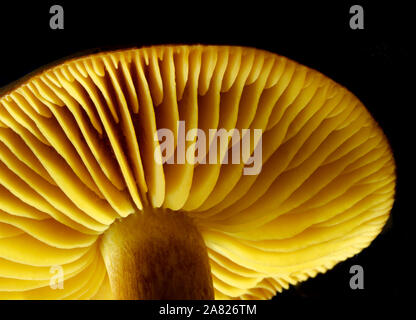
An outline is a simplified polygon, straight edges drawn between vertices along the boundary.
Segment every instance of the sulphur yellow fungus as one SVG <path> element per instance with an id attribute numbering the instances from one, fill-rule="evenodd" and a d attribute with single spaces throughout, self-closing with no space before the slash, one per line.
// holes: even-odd
<path id="1" fill-rule="evenodd" d="M 279 55 L 256 49 L 230 46 L 175 46 L 168 45 L 100 53 L 70 60 L 42 71 L 10 89 L 0 97 L 0 299 L 148 299 L 169 298 L 268 299 L 289 286 L 324 272 L 368 246 L 381 230 L 387 219 L 394 200 L 395 164 L 388 142 L 382 131 L 358 98 L 343 87 L 318 72 Z M 231 136 L 219 143 L 226 150 L 243 142 L 236 162 L 231 161 L 231 154 L 218 149 L 214 154 L 215 163 L 195 163 L 185 160 L 196 157 L 196 135 L 182 141 L 178 123 L 184 124 L 184 130 L 200 129 L 209 139 L 197 152 L 210 151 L 216 138 L 208 135 L 210 129 L 237 129 L 240 133 L 261 130 L 261 139 L 251 139 L 243 146 L 244 133 L 234 141 Z M 244 174 L 250 158 L 261 145 L 261 170 L 253 174 Z M 165 153 L 156 132 L 161 128 L 169 130 L 174 138 Z M 61 270 L 62 288 L 51 285 L 51 267 Z M 164 157 L 186 161 L 159 162 Z"/>

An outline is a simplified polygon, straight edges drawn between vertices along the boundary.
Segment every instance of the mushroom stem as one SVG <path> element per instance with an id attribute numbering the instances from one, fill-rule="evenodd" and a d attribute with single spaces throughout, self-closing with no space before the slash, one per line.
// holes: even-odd
<path id="1" fill-rule="evenodd" d="M 101 243 L 101 250 L 107 270 L 113 295 L 117 299 L 214 299 L 213 285 L 206 247 L 202 237 L 191 219 L 180 213 L 159 209 L 153 209 L 145 208 L 143 212 L 133 214 L 125 219 L 115 222 L 103 235 Z"/>

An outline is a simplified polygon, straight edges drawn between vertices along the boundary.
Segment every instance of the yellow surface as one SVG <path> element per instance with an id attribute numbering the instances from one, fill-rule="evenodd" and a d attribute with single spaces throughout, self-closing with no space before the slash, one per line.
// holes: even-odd
<path id="1" fill-rule="evenodd" d="M 216 296 L 220 299 L 268 299 L 289 286 L 325 271 L 368 246 L 381 230 L 387 219 L 394 200 L 395 164 L 389 145 L 380 128 L 359 100 L 346 89 L 316 71 L 278 55 L 250 48 L 197 46 L 161 46 L 104 53 L 78 58 L 43 71 L 0 98 L 0 299 L 74 299 L 111 298 L 106 270 L 98 246 L 100 236 L 116 219 L 125 217 L 147 206 L 168 208 L 182 212 L 194 218 L 208 249 Z M 243 175 L 243 164 L 191 164 L 159 165 L 152 158 L 159 145 L 152 138 L 158 128 L 170 128 L 177 137 L 176 125 L 178 120 L 186 120 L 186 129 L 199 128 L 205 131 L 218 128 L 263 129 L 263 168 L 259 175 Z M 65 273 L 64 290 L 54 290 L 49 287 L 50 266 L 61 265 Z"/>

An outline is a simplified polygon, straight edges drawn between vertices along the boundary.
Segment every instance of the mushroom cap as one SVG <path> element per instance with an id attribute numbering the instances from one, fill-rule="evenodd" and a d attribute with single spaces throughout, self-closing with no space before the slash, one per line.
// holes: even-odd
<path id="1" fill-rule="evenodd" d="M 395 183 L 395 164 L 388 142 L 382 131 L 358 98 L 345 88 L 318 72 L 279 55 L 261 50 L 243 47 L 194 45 L 190 46 L 166 45 L 101 53 L 73 59 L 42 71 L 0 97 L 0 299 L 86 299 L 111 297 L 107 273 L 99 247 L 101 236 L 116 219 L 122 219 L 146 207 L 163 208 L 184 213 L 193 219 L 207 246 L 216 299 L 268 299 L 289 286 L 326 271 L 369 245 L 385 224 L 394 201 Z M 177 123 L 184 120 L 187 129 L 199 128 L 205 131 L 216 128 L 262 130 L 262 171 L 254 175 L 243 174 L 247 158 L 241 158 L 240 164 L 157 164 L 152 156 L 160 150 L 159 142 L 153 138 L 157 128 L 169 128 L 177 138 Z M 65 288 L 56 291 L 50 287 L 51 267 L 62 266 Z M 251 140 L 250 155 L 260 142 Z M 186 146 L 192 148 L 194 141 L 189 141 Z"/>

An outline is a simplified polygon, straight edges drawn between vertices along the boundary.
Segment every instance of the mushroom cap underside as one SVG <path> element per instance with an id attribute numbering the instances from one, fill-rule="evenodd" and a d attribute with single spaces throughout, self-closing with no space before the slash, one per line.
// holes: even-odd
<path id="1" fill-rule="evenodd" d="M 99 247 L 101 236 L 115 220 L 122 219 L 147 207 L 176 211 L 193 219 L 207 245 L 216 299 L 268 299 L 289 286 L 326 271 L 369 245 L 385 224 L 394 201 L 395 177 L 394 159 L 386 137 L 359 99 L 345 88 L 318 72 L 279 55 L 256 49 L 243 47 L 194 45 L 190 46 L 166 45 L 101 53 L 70 60 L 45 70 L 0 97 L 0 299 L 77 299 L 112 298 L 107 273 Z M 239 163 L 158 164 L 153 156 L 160 151 L 160 143 L 154 136 L 159 128 L 168 128 L 175 137 L 174 156 L 177 152 L 178 121 L 184 121 L 187 130 L 198 128 L 208 134 L 209 129 L 262 129 L 262 139 L 249 142 L 249 156 L 262 144 L 261 172 L 253 175 L 244 175 L 249 157 L 241 155 Z M 57 291 L 51 287 L 51 271 L 61 267 L 65 287 Z M 196 139 L 184 142 L 193 158 Z M 223 143 L 230 150 L 234 142 L 229 139 Z M 228 157 L 218 148 L 218 159 Z"/>

